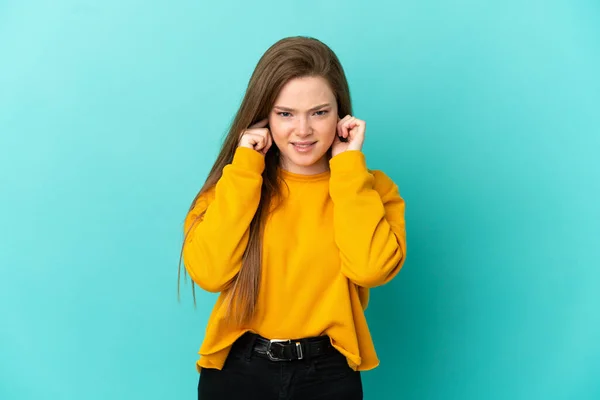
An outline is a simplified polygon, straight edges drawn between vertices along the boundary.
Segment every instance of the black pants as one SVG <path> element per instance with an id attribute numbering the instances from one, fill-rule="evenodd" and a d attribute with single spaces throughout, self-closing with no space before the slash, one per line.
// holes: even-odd
<path id="1" fill-rule="evenodd" d="M 198 400 L 248 400 L 253 399 L 268 400 L 326 399 L 363 400 L 362 382 L 360 373 L 351 369 L 348 365 L 345 357 L 334 349 L 329 353 L 307 360 L 283 361 L 272 361 L 262 355 L 253 352 L 251 347 L 237 343 L 232 348 L 222 370 L 202 368 L 198 386 Z"/>

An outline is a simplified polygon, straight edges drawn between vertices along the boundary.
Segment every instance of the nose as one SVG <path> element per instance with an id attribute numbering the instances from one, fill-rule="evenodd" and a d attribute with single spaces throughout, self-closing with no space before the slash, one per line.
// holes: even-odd
<path id="1" fill-rule="evenodd" d="M 307 117 L 301 117 L 303 118 L 299 118 L 297 128 L 297 135 L 301 137 L 305 137 L 311 134 L 312 132 L 311 125 L 310 127 L 310 122 Z"/>

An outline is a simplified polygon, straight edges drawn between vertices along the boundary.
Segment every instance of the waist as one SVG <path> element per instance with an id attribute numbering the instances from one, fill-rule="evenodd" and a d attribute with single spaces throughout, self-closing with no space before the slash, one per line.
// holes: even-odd
<path id="1" fill-rule="evenodd" d="M 274 361 L 290 362 L 292 361 L 305 360 L 325 355 L 337 353 L 337 350 L 332 346 L 329 336 L 323 336 L 295 339 L 269 339 L 251 332 L 246 332 L 232 346 L 231 352 L 236 353 L 240 353 L 253 354 Z"/>

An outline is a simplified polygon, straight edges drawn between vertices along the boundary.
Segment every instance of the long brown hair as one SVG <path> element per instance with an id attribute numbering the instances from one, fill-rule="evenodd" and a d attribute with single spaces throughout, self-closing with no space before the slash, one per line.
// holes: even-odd
<path id="1" fill-rule="evenodd" d="M 282 87 L 291 79 L 310 76 L 319 76 L 325 79 L 336 97 L 339 117 L 352 114 L 351 100 L 347 80 L 342 66 L 334 52 L 326 45 L 317 39 L 297 36 L 281 39 L 270 47 L 260 59 L 251 77 L 243 99 L 216 160 L 204 184 L 192 203 L 188 212 L 193 210 L 199 197 L 216 185 L 222 174 L 223 168 L 232 162 L 238 143 L 241 132 L 256 122 L 267 118 Z M 279 164 L 279 152 L 274 143 L 272 147 L 266 154 L 260 203 L 250 226 L 249 242 L 243 256 L 242 266 L 239 272 L 226 289 L 229 302 L 229 315 L 236 324 L 247 324 L 255 314 L 259 290 L 262 255 L 262 237 L 264 229 L 264 221 L 272 201 L 279 197 L 281 187 L 277 171 Z M 195 222 L 202 218 L 202 213 L 190 226 L 190 230 L 186 232 L 181 251 L 178 276 L 178 294 L 181 271 L 181 261 L 187 236 Z M 192 288 L 195 303 L 194 283 Z"/>

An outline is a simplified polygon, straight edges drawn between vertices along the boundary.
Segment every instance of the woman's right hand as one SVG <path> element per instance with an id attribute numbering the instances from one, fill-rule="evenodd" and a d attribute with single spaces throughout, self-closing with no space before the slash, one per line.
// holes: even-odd
<path id="1" fill-rule="evenodd" d="M 244 147 L 253 149 L 264 155 L 267 153 L 272 144 L 272 138 L 269 129 L 267 128 L 268 118 L 258 122 L 248 128 L 241 133 L 238 145 L 238 147 Z"/>

